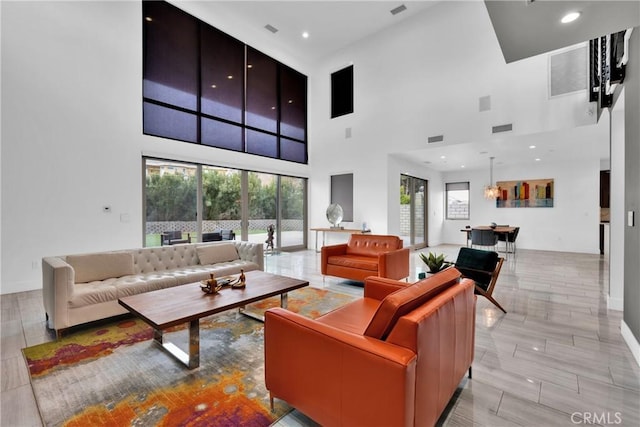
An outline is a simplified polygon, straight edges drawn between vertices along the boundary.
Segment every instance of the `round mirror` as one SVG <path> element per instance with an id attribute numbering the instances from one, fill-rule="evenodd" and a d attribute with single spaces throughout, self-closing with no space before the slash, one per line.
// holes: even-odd
<path id="1" fill-rule="evenodd" d="M 334 227 L 338 227 L 341 222 L 343 218 L 343 209 L 338 203 L 334 203 L 329 205 L 326 211 L 326 216 L 328 220 L 332 225 Z"/>

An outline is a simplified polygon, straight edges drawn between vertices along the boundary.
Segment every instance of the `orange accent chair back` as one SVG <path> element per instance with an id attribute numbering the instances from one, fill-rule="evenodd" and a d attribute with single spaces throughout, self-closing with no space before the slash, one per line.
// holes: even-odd
<path id="1" fill-rule="evenodd" d="M 453 267 L 414 284 L 376 277 L 367 277 L 363 297 L 313 320 L 281 308 L 268 309 L 265 315 L 265 378 L 272 402 L 274 397 L 284 400 L 322 425 L 333 426 L 434 426 L 468 370 L 470 377 L 474 351 L 475 309 L 474 282 L 469 279 L 460 279 L 460 273 Z"/>
<path id="2" fill-rule="evenodd" d="M 376 276 L 394 279 L 402 279 L 409 276 L 409 259 L 410 253 L 408 248 L 403 248 L 403 241 L 398 236 L 388 235 L 352 234 L 347 243 L 321 247 L 321 274 L 345 278 L 353 280 L 362 281 L 369 276 Z"/>

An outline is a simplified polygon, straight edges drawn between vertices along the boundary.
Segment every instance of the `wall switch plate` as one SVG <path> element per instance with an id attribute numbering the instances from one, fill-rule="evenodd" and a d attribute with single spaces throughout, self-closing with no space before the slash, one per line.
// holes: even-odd
<path id="1" fill-rule="evenodd" d="M 635 225 L 635 212 L 633 211 L 628 211 L 627 216 L 627 222 L 629 227 L 634 227 Z"/>

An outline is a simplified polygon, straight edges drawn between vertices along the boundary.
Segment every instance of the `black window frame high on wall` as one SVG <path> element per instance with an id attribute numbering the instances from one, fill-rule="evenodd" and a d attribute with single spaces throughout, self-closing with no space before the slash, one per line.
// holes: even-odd
<path id="1" fill-rule="evenodd" d="M 164 1 L 143 0 L 143 134 L 203 145 L 304 164 L 308 164 L 307 131 L 307 76 Z M 234 98 L 234 106 L 218 102 L 220 110 L 238 108 L 238 102 L 241 98 L 241 115 L 224 112 L 217 114 L 211 104 L 216 104 L 215 89 L 224 94 L 220 97 Z M 220 69 L 232 66 L 235 71 L 239 70 L 237 62 L 241 54 L 243 60 L 241 76 L 221 73 L 212 66 L 218 58 L 224 57 L 227 62 L 219 62 Z M 218 45 L 205 46 L 207 40 L 218 40 Z M 236 55 L 219 55 L 223 50 L 234 51 Z M 259 116 L 260 112 L 271 117 Z M 264 70 L 271 67 L 270 73 Z"/>

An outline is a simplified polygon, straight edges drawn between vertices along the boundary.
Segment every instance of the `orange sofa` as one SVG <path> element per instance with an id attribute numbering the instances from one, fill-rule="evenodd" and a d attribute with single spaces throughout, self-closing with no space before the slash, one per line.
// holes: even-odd
<path id="1" fill-rule="evenodd" d="M 367 276 L 376 276 L 394 279 L 402 279 L 409 276 L 409 248 L 403 248 L 403 241 L 397 236 L 386 235 L 352 234 L 346 244 L 327 246 L 321 247 L 321 271 L 323 275 L 330 275 L 359 281 L 363 281 Z"/>
<path id="2" fill-rule="evenodd" d="M 268 309 L 265 315 L 265 382 L 271 398 L 281 398 L 323 426 L 434 426 L 467 371 L 470 377 L 474 350 L 475 310 L 474 281 L 462 278 L 454 267 L 413 284 L 371 276 L 365 280 L 364 297 L 315 319 L 311 319 L 281 308 Z"/>

